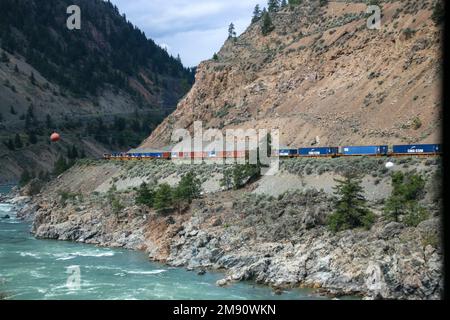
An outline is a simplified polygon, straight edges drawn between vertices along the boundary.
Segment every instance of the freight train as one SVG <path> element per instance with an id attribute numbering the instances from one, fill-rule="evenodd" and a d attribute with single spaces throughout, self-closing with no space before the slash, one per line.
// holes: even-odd
<path id="1" fill-rule="evenodd" d="M 391 150 L 388 145 L 372 146 L 353 146 L 331 147 L 300 148 L 296 149 L 292 148 L 273 150 L 273 155 L 282 158 L 292 158 L 296 157 L 309 158 L 315 158 L 327 157 L 332 158 L 343 157 L 366 156 L 372 157 L 419 156 L 434 156 L 442 154 L 442 146 L 439 144 L 418 144 L 416 145 L 394 145 Z M 210 160 L 219 159 L 248 158 L 250 151 L 225 151 L 219 152 L 212 151 L 208 152 L 158 152 L 144 153 L 135 152 L 104 154 L 104 160 L 135 160 L 158 159 L 199 159 Z"/>

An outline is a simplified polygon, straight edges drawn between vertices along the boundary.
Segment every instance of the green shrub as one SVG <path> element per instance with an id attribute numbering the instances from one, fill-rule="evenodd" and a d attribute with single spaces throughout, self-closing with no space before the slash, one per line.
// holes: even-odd
<path id="1" fill-rule="evenodd" d="M 414 201 L 412 201 L 407 203 L 407 213 L 404 218 L 403 221 L 406 225 L 412 227 L 416 227 L 422 222 L 428 219 L 429 218 L 429 214 L 426 209 L 421 206 L 421 205 Z"/>

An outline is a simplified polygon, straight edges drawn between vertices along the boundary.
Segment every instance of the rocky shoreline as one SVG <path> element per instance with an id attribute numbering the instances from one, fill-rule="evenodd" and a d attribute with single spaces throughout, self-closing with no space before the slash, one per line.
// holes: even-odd
<path id="1" fill-rule="evenodd" d="M 112 213 L 107 201 L 96 196 L 75 198 L 62 204 L 53 196 L 40 195 L 33 198 L 16 198 L 11 201 L 22 205 L 18 212 L 19 217 L 33 222 L 32 233 L 38 238 L 80 242 L 106 247 L 118 247 L 147 252 L 150 260 L 161 262 L 174 267 L 183 267 L 201 272 L 205 270 L 223 271 L 227 275 L 216 284 L 224 286 L 240 281 L 251 281 L 272 287 L 276 292 L 295 287 L 315 288 L 319 292 L 335 297 L 346 296 L 360 296 L 366 299 L 440 299 L 443 286 L 442 268 L 443 254 L 440 242 L 440 219 L 436 216 L 423 222 L 416 228 L 407 227 L 400 223 L 380 221 L 374 225 L 370 231 L 356 230 L 331 234 L 322 222 L 330 211 L 330 199 L 318 190 L 304 193 L 293 193 L 282 199 L 265 199 L 257 197 L 240 198 L 219 194 L 195 201 L 189 210 L 183 214 L 161 215 L 131 204 L 132 199 L 119 216 Z M 272 206 L 279 206 L 280 210 L 273 210 Z"/>

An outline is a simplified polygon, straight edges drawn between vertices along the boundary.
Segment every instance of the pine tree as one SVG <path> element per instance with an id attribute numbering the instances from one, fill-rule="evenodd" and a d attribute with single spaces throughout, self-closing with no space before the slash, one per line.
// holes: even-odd
<path id="1" fill-rule="evenodd" d="M 236 36 L 235 27 L 233 23 L 230 23 L 228 30 L 228 39 L 234 39 Z"/>
<path id="2" fill-rule="evenodd" d="M 260 20 L 261 18 L 262 11 L 261 10 L 259 4 L 257 4 L 254 9 L 253 14 L 252 23 L 254 23 Z"/>
<path id="3" fill-rule="evenodd" d="M 16 134 L 15 137 L 15 147 L 19 149 L 23 147 L 23 142 L 22 144 L 21 138 L 19 134 Z"/>
<path id="4" fill-rule="evenodd" d="M 154 204 L 155 193 L 154 190 L 150 189 L 148 185 L 144 182 L 145 183 L 142 183 L 137 193 L 136 202 L 136 203 L 141 205 L 145 205 L 151 208 Z"/>
<path id="5" fill-rule="evenodd" d="M 219 58 L 217 54 L 218 53 L 214 53 L 213 58 L 214 61 L 218 61 L 219 59 Z"/>
<path id="6" fill-rule="evenodd" d="M 13 141 L 12 139 L 8 139 L 8 141 L 3 143 L 5 144 L 5 146 L 9 149 L 7 150 L 13 151 L 15 150 L 15 146 Z"/>
<path id="7" fill-rule="evenodd" d="M 399 222 L 401 217 L 404 217 L 405 223 L 412 225 L 417 224 L 427 217 L 425 209 L 421 207 L 418 201 L 424 196 L 425 181 L 422 176 L 415 174 L 411 172 L 406 175 L 402 172 L 399 171 L 392 174 L 391 178 L 392 180 L 392 191 L 391 195 L 386 202 L 384 209 L 385 216 L 389 219 L 394 221 Z"/>
<path id="8" fill-rule="evenodd" d="M 438 0 L 440 1 L 437 1 L 433 9 L 432 15 L 431 17 L 433 21 L 434 21 L 436 25 L 440 25 L 444 23 L 445 21 L 445 6 L 443 2 L 444 1 Z"/>
<path id="9" fill-rule="evenodd" d="M 49 129 L 53 129 L 54 126 L 53 123 L 51 116 L 48 113 L 46 116 L 46 127 Z"/>
<path id="10" fill-rule="evenodd" d="M 189 173 L 182 177 L 182 178 L 176 189 L 174 191 L 174 199 L 187 201 L 189 204 L 193 200 L 200 197 L 201 189 L 201 181 L 197 178 L 193 172 L 189 172 Z"/>
<path id="11" fill-rule="evenodd" d="M 364 196 L 364 191 L 361 185 L 362 181 L 360 177 L 354 173 L 349 171 L 344 176 L 343 180 L 336 179 L 337 185 L 334 189 L 337 199 L 335 202 L 335 212 L 328 217 L 328 227 L 334 232 L 361 227 L 370 228 L 374 221 L 375 217 L 366 206 L 366 200 Z"/>
<path id="12" fill-rule="evenodd" d="M 272 32 L 275 28 L 272 22 L 272 20 L 269 13 L 267 11 L 263 10 L 262 19 L 262 23 L 261 28 L 263 36 L 266 36 Z"/>
<path id="13" fill-rule="evenodd" d="M 65 158 L 61 156 L 60 155 L 54 165 L 54 169 L 53 171 L 54 175 L 58 176 L 64 172 L 68 169 L 68 164 L 65 159 Z"/>
<path id="14" fill-rule="evenodd" d="M 1 56 L 0 61 L 4 63 L 8 63 L 10 61 L 8 57 L 4 51 L 3 50 Z"/>
<path id="15" fill-rule="evenodd" d="M 19 185 L 22 187 L 26 185 L 27 184 L 31 181 L 32 177 L 27 169 L 25 169 L 22 173 L 19 181 Z"/>
<path id="16" fill-rule="evenodd" d="M 287 7 L 288 3 L 287 4 L 287 0 L 282 0 L 280 6 L 282 8 L 283 8 Z"/>
<path id="17" fill-rule="evenodd" d="M 35 132 L 33 131 L 32 131 L 28 133 L 28 139 L 29 143 L 34 145 L 35 144 L 39 141 L 38 140 Z"/>
<path id="18" fill-rule="evenodd" d="M 16 115 L 17 113 L 14 107 L 12 106 L 10 106 L 10 112 L 12 115 Z"/>
<path id="19" fill-rule="evenodd" d="M 36 84 L 36 80 L 33 72 L 31 72 L 30 79 L 31 82 L 34 86 Z"/>
<path id="20" fill-rule="evenodd" d="M 158 189 L 156 191 L 154 199 L 154 208 L 161 211 L 166 210 L 173 207 L 173 191 L 170 185 L 169 185 L 165 183 L 160 185 Z"/>
<path id="21" fill-rule="evenodd" d="M 302 2 L 302 0 L 288 0 L 288 4 L 291 6 L 297 6 L 301 4 Z"/>
<path id="22" fill-rule="evenodd" d="M 278 11 L 280 4 L 279 5 L 279 0 L 268 0 L 268 12 L 274 12 Z"/>

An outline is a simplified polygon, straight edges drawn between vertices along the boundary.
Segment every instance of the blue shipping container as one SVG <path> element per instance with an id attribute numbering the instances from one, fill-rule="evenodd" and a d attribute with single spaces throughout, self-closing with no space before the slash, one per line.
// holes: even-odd
<path id="1" fill-rule="evenodd" d="M 282 149 L 280 150 L 279 151 L 279 156 L 293 156 L 297 155 L 297 150 L 295 149 Z"/>
<path id="2" fill-rule="evenodd" d="M 387 155 L 388 151 L 388 146 L 344 146 L 346 147 L 341 147 L 340 154 L 345 155 L 355 156 L 362 155 Z"/>
<path id="3" fill-rule="evenodd" d="M 421 145 L 399 145 L 393 146 L 393 150 L 394 154 L 415 154 L 440 153 L 442 150 L 441 145 L 437 144 L 425 144 Z"/>
<path id="4" fill-rule="evenodd" d="M 299 148 L 298 152 L 300 156 L 330 156 L 335 155 L 339 152 L 337 147 L 319 147 L 317 148 Z"/>

